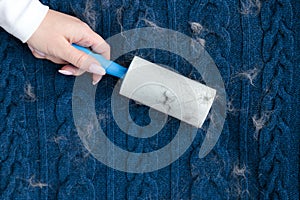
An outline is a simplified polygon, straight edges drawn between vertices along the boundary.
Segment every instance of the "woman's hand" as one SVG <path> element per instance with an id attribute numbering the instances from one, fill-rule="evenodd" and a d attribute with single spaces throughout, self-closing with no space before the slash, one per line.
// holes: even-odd
<path id="1" fill-rule="evenodd" d="M 97 84 L 105 74 L 105 70 L 101 66 L 99 62 L 90 56 L 74 48 L 71 44 L 74 43 L 84 47 L 89 47 L 96 53 L 102 54 L 106 59 L 110 60 L 110 47 L 101 36 L 97 34 L 86 24 L 76 18 L 50 9 L 39 27 L 29 39 L 27 43 L 33 54 L 37 58 L 50 60 L 55 63 L 60 64 L 66 64 L 59 72 L 66 75 L 72 75 L 76 76 L 80 75 L 86 71 L 93 74 L 93 85 Z"/>

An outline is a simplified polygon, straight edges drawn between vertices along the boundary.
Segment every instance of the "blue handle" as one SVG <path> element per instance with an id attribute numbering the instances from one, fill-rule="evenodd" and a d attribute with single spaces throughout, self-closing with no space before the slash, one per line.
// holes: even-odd
<path id="1" fill-rule="evenodd" d="M 84 52 L 93 57 L 97 60 L 106 71 L 106 73 L 117 77 L 119 78 L 123 78 L 125 75 L 127 71 L 127 69 L 120 65 L 112 61 L 106 59 L 102 56 L 99 54 L 94 53 L 90 50 L 87 48 L 81 46 L 75 45 L 77 44 L 72 44 L 72 46 L 79 50 Z"/>

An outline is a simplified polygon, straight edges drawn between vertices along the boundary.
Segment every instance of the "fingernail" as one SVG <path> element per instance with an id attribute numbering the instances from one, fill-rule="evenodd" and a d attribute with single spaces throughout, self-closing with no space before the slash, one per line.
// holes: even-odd
<path id="1" fill-rule="evenodd" d="M 58 70 L 59 73 L 66 75 L 73 75 L 73 73 L 69 71 L 65 70 Z"/>
<path id="2" fill-rule="evenodd" d="M 34 50 L 29 44 L 28 46 L 31 51 L 35 51 Z"/>
<path id="3" fill-rule="evenodd" d="M 99 82 L 102 78 L 102 75 L 98 80 L 95 81 L 95 80 L 91 83 L 94 85 L 95 85 L 99 83 Z"/>
<path id="4" fill-rule="evenodd" d="M 100 75 L 105 75 L 106 73 L 106 71 L 99 65 L 95 64 L 91 64 L 89 68 L 89 72 L 94 73 Z"/>
<path id="5" fill-rule="evenodd" d="M 46 56 L 45 53 L 42 52 L 36 49 L 34 49 L 35 52 L 41 56 L 44 57 Z"/>

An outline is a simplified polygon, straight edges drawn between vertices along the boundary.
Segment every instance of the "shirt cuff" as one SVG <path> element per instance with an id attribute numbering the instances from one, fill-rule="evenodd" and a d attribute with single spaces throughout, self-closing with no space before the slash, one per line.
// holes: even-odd
<path id="1" fill-rule="evenodd" d="M 0 0 L 0 9 L 1 17 L 0 24 L 5 30 L 21 40 L 24 44 L 28 40 L 37 29 L 45 17 L 50 7 L 44 5 L 37 0 Z"/>

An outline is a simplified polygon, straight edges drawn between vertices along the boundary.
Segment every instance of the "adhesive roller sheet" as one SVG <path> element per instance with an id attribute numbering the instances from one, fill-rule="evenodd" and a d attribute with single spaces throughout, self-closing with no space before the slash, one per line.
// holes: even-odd
<path id="1" fill-rule="evenodd" d="M 200 128 L 204 122 L 213 103 L 216 94 L 216 90 L 165 68 L 141 58 L 137 56 L 134 57 L 128 69 L 112 61 L 107 60 L 99 54 L 96 54 L 86 48 L 73 44 L 74 47 L 94 57 L 102 66 L 106 71 L 106 73 L 123 79 L 120 91 L 119 93 L 124 96 L 131 99 L 178 119 L 196 127 Z"/>

